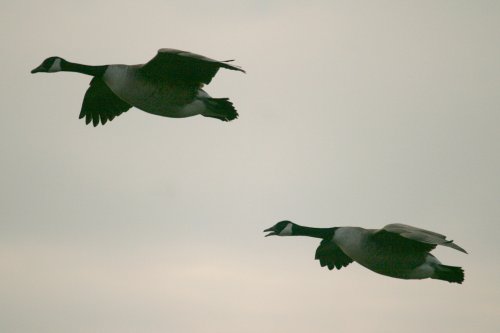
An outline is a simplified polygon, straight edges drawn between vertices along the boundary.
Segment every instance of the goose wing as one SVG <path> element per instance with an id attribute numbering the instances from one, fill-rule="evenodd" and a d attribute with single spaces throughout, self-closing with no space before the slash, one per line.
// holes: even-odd
<path id="1" fill-rule="evenodd" d="M 131 108 L 132 106 L 122 100 L 112 92 L 110 88 L 98 77 L 94 77 L 90 82 L 90 86 L 86 92 L 79 117 L 80 119 L 85 117 L 86 124 L 92 122 L 94 126 L 98 125 L 100 120 L 103 126 L 108 120 L 111 121 L 117 116 Z"/>
<path id="2" fill-rule="evenodd" d="M 201 55 L 179 50 L 166 48 L 159 50 L 156 56 L 144 65 L 140 70 L 149 77 L 156 79 L 176 82 L 198 86 L 202 84 L 208 84 L 212 79 L 220 68 L 224 68 L 244 72 L 240 67 L 228 64 L 233 60 L 219 61 L 208 58 Z"/>
<path id="3" fill-rule="evenodd" d="M 327 266 L 330 271 L 335 268 L 340 269 L 350 264 L 353 260 L 349 257 L 333 242 L 324 238 L 320 244 L 316 251 L 315 255 L 315 259 L 319 260 L 321 267 Z"/>
<path id="4" fill-rule="evenodd" d="M 426 230 L 403 224 L 389 224 L 375 233 L 374 237 L 377 239 L 386 238 L 386 239 L 391 238 L 391 240 L 397 243 L 405 243 L 405 239 L 408 246 L 413 247 L 416 249 L 420 248 L 429 251 L 433 249 L 438 245 L 446 246 L 462 252 L 467 253 L 464 249 L 457 245 L 451 240 L 446 240 L 446 236 L 438 233 Z M 397 239 L 398 237 L 403 239 Z"/>

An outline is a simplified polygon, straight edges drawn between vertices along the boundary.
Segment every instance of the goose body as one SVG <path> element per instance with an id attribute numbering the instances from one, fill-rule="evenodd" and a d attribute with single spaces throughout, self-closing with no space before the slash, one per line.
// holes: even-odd
<path id="1" fill-rule="evenodd" d="M 227 121 L 237 118 L 237 112 L 228 98 L 212 98 L 202 89 L 203 85 L 209 83 L 220 68 L 224 68 L 244 72 L 240 67 L 228 64 L 228 61 L 218 61 L 193 53 L 172 49 L 160 49 L 155 57 L 145 64 L 133 65 L 114 65 L 90 66 L 70 62 L 58 57 L 47 58 L 41 65 L 34 69 L 31 73 L 44 72 L 51 73 L 63 71 L 81 73 L 93 76 L 92 80 L 83 100 L 80 118 L 85 118 L 87 125 L 91 122 L 96 126 L 110 121 L 133 106 L 146 112 L 161 116 L 179 118 L 201 115 Z"/>
<path id="2" fill-rule="evenodd" d="M 102 78 L 104 82 L 113 92 L 117 96 L 129 104 L 137 108 L 149 113 L 167 117 L 180 118 L 192 116 L 203 113 L 205 106 L 202 99 L 211 97 L 200 88 L 193 97 L 193 91 L 174 83 L 166 82 L 159 84 L 151 80 L 140 71 L 140 66 L 113 65 L 109 65 Z"/>
<path id="3" fill-rule="evenodd" d="M 271 232 L 265 236 L 275 235 L 280 236 L 307 236 L 323 239 L 317 249 L 315 258 L 320 261 L 321 266 L 326 266 L 331 270 L 335 268 L 340 269 L 355 261 L 361 265 L 379 274 L 402 279 L 424 279 L 428 278 L 444 280 L 449 282 L 462 283 L 464 279 L 464 274 L 462 268 L 458 267 L 443 265 L 436 257 L 428 253 L 438 245 L 447 246 L 462 252 L 467 253 L 464 249 L 450 241 L 443 235 L 430 231 L 402 224 L 390 224 L 381 229 L 365 229 L 357 227 L 314 228 L 301 226 L 289 221 L 282 221 L 263 231 Z"/>

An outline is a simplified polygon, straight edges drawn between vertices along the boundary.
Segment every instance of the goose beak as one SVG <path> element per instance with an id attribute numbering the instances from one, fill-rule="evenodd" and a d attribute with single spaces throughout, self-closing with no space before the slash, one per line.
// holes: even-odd
<path id="1" fill-rule="evenodd" d="M 274 229 L 274 227 L 270 227 L 270 228 L 264 230 L 263 232 L 270 232 L 270 233 L 265 235 L 265 237 L 271 236 L 273 235 L 277 235 Z"/>
<path id="2" fill-rule="evenodd" d="M 34 73 L 41 72 L 43 70 L 43 66 L 41 65 L 32 70 L 31 71 L 32 75 Z"/>

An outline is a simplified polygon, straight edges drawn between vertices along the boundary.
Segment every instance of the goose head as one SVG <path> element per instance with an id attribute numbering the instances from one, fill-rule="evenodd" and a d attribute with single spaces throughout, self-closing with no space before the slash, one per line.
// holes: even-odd
<path id="1" fill-rule="evenodd" d="M 279 236 L 291 236 L 295 233 L 293 231 L 295 224 L 287 220 L 276 223 L 274 226 L 264 230 L 264 232 L 271 232 L 267 234 L 266 233 L 265 237 L 274 235 Z"/>
<path id="2" fill-rule="evenodd" d="M 31 73 L 45 72 L 49 73 L 58 72 L 62 70 L 61 65 L 65 60 L 59 57 L 50 57 L 41 62 L 43 63 L 31 71 Z"/>

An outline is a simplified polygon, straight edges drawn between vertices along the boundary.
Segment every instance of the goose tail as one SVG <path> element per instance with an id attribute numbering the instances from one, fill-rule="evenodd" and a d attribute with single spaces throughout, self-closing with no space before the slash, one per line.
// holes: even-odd
<path id="1" fill-rule="evenodd" d="M 447 281 L 451 283 L 456 283 L 461 284 L 464 280 L 464 272 L 462 268 L 460 267 L 443 265 L 439 264 L 435 269 L 434 275 L 430 278 L 437 279 Z"/>
<path id="2" fill-rule="evenodd" d="M 206 108 L 205 112 L 202 113 L 202 116 L 215 118 L 224 121 L 230 121 L 235 119 L 239 116 L 231 101 L 227 98 L 208 98 L 204 100 Z"/>

